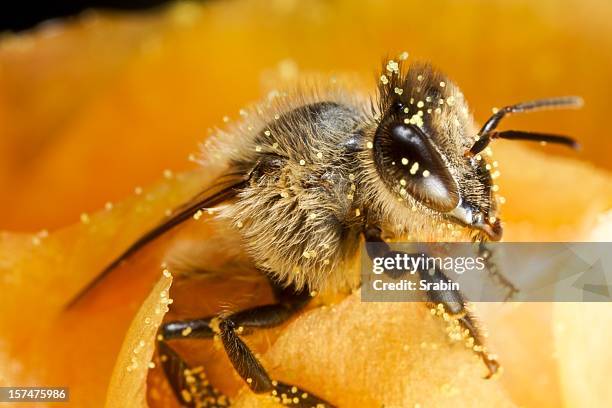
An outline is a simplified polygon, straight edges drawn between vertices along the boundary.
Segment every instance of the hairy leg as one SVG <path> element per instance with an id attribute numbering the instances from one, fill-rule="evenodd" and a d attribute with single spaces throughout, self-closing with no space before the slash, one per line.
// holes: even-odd
<path id="1" fill-rule="evenodd" d="M 183 359 L 169 347 L 167 341 L 182 339 L 211 338 L 218 335 L 233 366 L 252 391 L 259 394 L 269 394 L 285 405 L 296 407 L 331 407 L 332 405 L 318 397 L 296 386 L 272 380 L 265 369 L 240 336 L 256 329 L 273 327 L 284 323 L 307 304 L 311 298 L 307 290 L 297 291 L 293 288 L 274 288 L 278 303 L 259 306 L 230 314 L 226 316 L 211 316 L 203 318 L 166 322 L 160 329 L 159 345 L 158 350 L 161 356 L 166 356 L 162 366 L 176 396 L 186 407 L 201 407 L 223 406 L 219 402 L 225 403 L 229 401 L 210 385 L 204 376 L 195 376 Z M 190 376 L 189 382 L 185 380 L 185 369 Z"/>
<path id="2" fill-rule="evenodd" d="M 426 290 L 426 297 L 432 308 L 432 313 L 442 318 L 451 325 L 451 337 L 458 340 L 465 340 L 467 346 L 480 357 L 490 372 L 486 378 L 490 378 L 496 374 L 500 367 L 494 356 L 489 353 L 485 347 L 483 337 L 476 324 L 474 315 L 470 312 L 468 303 L 459 290 L 447 289 L 449 290 Z M 382 237 L 380 228 L 373 226 L 368 226 L 363 233 L 367 242 L 378 243 L 373 247 L 367 247 L 369 258 L 392 256 L 397 253 L 392 250 Z M 418 270 L 419 277 L 429 283 L 446 282 L 450 280 L 442 271 L 436 268 L 432 273 L 428 270 Z"/>

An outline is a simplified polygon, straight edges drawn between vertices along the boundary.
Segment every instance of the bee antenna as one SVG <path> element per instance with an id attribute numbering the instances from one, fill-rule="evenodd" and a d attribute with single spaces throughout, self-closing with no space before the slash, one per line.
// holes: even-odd
<path id="1" fill-rule="evenodd" d="M 549 109 L 580 108 L 583 104 L 583 98 L 576 96 L 567 96 L 563 97 L 550 98 L 524 102 L 504 107 L 495 112 L 485 123 L 477 135 L 477 140 L 465 155 L 472 156 L 480 152 L 486 148 L 492 139 L 499 138 L 513 140 L 523 140 L 555 143 L 577 148 L 579 144 L 573 139 L 566 136 L 520 131 L 508 131 L 496 132 L 495 130 L 503 118 L 508 114 Z"/>

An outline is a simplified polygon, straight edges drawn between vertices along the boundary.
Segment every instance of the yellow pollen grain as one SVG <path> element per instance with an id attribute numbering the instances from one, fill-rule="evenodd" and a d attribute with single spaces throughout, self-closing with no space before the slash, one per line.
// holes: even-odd
<path id="1" fill-rule="evenodd" d="M 86 213 L 82 213 L 80 216 L 80 221 L 85 224 L 88 224 L 90 222 L 90 218 L 88 214 Z"/>
<path id="2" fill-rule="evenodd" d="M 491 189 L 493 190 L 491 191 L 497 192 L 499 190 L 499 186 L 497 185 L 493 185 Z"/>
<path id="3" fill-rule="evenodd" d="M 409 55 L 409 53 L 405 51 L 404 51 L 400 53 L 398 58 L 400 59 L 398 60 L 404 61 L 408 59 Z"/>
<path id="4" fill-rule="evenodd" d="M 303 166 L 306 164 L 305 159 L 304 161 L 303 159 L 299 161 L 299 163 L 302 167 Z"/>
<path id="5" fill-rule="evenodd" d="M 320 152 L 319 152 L 316 154 L 317 158 L 321 159 L 323 156 L 324 155 Z"/>
<path id="6" fill-rule="evenodd" d="M 242 228 L 243 227 L 243 223 L 240 221 L 239 220 L 236 224 L 236 225 L 238 228 Z"/>
<path id="7" fill-rule="evenodd" d="M 406 185 L 406 181 L 405 179 L 401 179 L 400 181 L 400 185 L 404 186 Z"/>
<path id="8" fill-rule="evenodd" d="M 163 172 L 163 177 L 167 179 L 171 179 L 173 176 L 173 172 L 171 170 L 167 169 L 166 168 Z"/>
<path id="9" fill-rule="evenodd" d="M 366 143 L 366 147 L 369 149 L 372 149 L 373 147 L 373 143 L 369 141 Z"/>
<path id="10" fill-rule="evenodd" d="M 403 165 L 407 165 L 409 162 L 410 161 L 406 158 L 402 158 L 401 161 Z"/>
<path id="11" fill-rule="evenodd" d="M 358 218 L 361 214 L 360 209 L 356 209 L 355 212 L 355 214 Z"/>
<path id="12" fill-rule="evenodd" d="M 403 110 L 403 112 L 407 114 L 408 112 L 409 114 L 409 108 L 407 107 L 406 106 Z"/>
<path id="13" fill-rule="evenodd" d="M 104 207 L 106 210 L 110 210 L 113 209 L 113 203 L 111 202 L 106 202 L 104 206 Z"/>
<path id="14" fill-rule="evenodd" d="M 225 123 L 229 122 L 229 117 L 227 116 L 223 116 L 222 121 Z"/>
<path id="15" fill-rule="evenodd" d="M 414 175 L 418 171 L 419 165 L 419 164 L 420 163 L 416 162 L 411 166 L 410 170 L 410 174 Z"/>
<path id="16" fill-rule="evenodd" d="M 182 330 L 181 335 L 183 336 L 187 336 L 192 332 L 192 328 L 188 326 L 187 328 L 186 326 L 186 328 Z"/>
<path id="17" fill-rule="evenodd" d="M 269 130 L 265 130 L 264 133 L 266 136 L 270 136 L 271 135 L 271 131 Z"/>
<path id="18" fill-rule="evenodd" d="M 387 64 L 386 68 L 388 72 L 393 73 L 397 73 L 399 70 L 399 65 L 396 61 L 392 60 L 390 60 Z"/>
<path id="19" fill-rule="evenodd" d="M 385 85 L 388 84 L 389 81 L 386 75 L 382 74 L 384 75 L 381 75 L 380 79 L 381 83 Z"/>
<path id="20" fill-rule="evenodd" d="M 423 81 L 424 78 L 423 75 L 418 75 L 417 78 L 418 81 Z"/>
<path id="21" fill-rule="evenodd" d="M 203 214 L 203 211 L 202 210 L 198 210 L 195 214 L 194 212 L 193 219 L 195 220 L 199 220 Z"/>
<path id="22" fill-rule="evenodd" d="M 256 152 L 261 152 L 262 150 L 261 146 L 256 146 L 255 148 Z"/>
<path id="23" fill-rule="evenodd" d="M 422 108 L 424 106 L 424 102 L 422 101 L 418 101 L 417 103 L 417 107 L 420 108 Z"/>
<path id="24" fill-rule="evenodd" d="M 416 114 L 412 116 L 410 120 L 410 123 L 416 125 L 420 127 L 423 125 L 423 121 L 420 115 L 418 114 Z M 418 112 L 422 114 L 422 111 L 420 111 Z"/>
<path id="25" fill-rule="evenodd" d="M 443 81 L 442 81 L 439 83 L 440 87 L 444 88 L 446 85 L 447 84 Z"/>
<path id="26" fill-rule="evenodd" d="M 424 178 L 425 177 L 426 178 L 430 176 L 430 172 L 428 170 L 424 170 L 422 174 Z"/>
<path id="27" fill-rule="evenodd" d="M 186 390 L 184 389 L 182 390 L 181 391 L 181 395 L 184 401 L 189 403 L 190 401 L 191 403 L 192 398 L 191 394 Z"/>
<path id="28" fill-rule="evenodd" d="M 395 87 L 394 90 L 395 93 L 399 95 L 402 95 L 403 91 L 403 89 L 398 87 Z"/>

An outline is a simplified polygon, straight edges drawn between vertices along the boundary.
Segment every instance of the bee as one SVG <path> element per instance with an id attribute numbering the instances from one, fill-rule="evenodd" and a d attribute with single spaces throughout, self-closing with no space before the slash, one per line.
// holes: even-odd
<path id="1" fill-rule="evenodd" d="M 406 240 L 419 242 L 468 240 L 480 243 L 483 254 L 487 255 L 486 242 L 500 240 L 503 232 L 487 154 L 489 143 L 496 139 L 526 140 L 577 146 L 574 140 L 565 136 L 513 130 L 496 130 L 500 122 L 506 115 L 547 108 L 578 107 L 582 103 L 579 97 L 562 97 L 515 104 L 497 110 L 478 131 L 460 88 L 442 73 L 425 62 L 408 64 L 401 59 L 385 61 L 377 78 L 379 92 L 373 97 L 362 96 L 338 81 L 281 92 L 244 112 L 240 121 L 206 142 L 207 156 L 222 161 L 223 173 L 204 190 L 135 242 L 116 259 L 70 303 L 71 307 L 117 266 L 154 239 L 206 210 L 216 209 L 213 218 L 240 236 L 240 248 L 259 272 L 268 278 L 276 298 L 274 303 L 225 314 L 165 322 L 160 328 L 157 344 L 163 370 L 178 400 L 185 406 L 222 406 L 229 400 L 200 376 L 194 376 L 187 362 L 170 346 L 173 341 L 192 338 L 219 338 L 235 370 L 253 392 L 273 395 L 285 405 L 305 407 L 333 405 L 310 390 L 273 380 L 241 337 L 244 332 L 281 325 L 304 308 L 316 293 L 342 293 L 360 287 L 359 257 L 363 242 L 377 242 L 376 250 L 369 250 L 370 257 L 391 255 L 388 242 Z M 466 300 L 457 289 L 443 292 L 428 292 L 428 302 L 444 313 L 454 317 L 462 332 L 467 333 L 491 377 L 500 365 L 487 350 Z M 437 269 L 433 275 L 423 273 L 424 279 L 446 281 L 444 272 Z M 456 226 L 454 235 L 438 226 L 442 223 Z M 512 290 L 516 290 L 508 280 L 502 280 Z"/>

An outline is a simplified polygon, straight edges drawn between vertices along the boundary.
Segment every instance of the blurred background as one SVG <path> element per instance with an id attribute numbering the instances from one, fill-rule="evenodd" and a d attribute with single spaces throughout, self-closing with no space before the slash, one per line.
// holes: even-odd
<path id="1" fill-rule="evenodd" d="M 287 0 L 225 0 L 192 2 L 134 1 L 53 1 L 41 4 L 23 1 L 18 9 L 5 6 L 0 15 L 0 209 L 0 229 L 32 232 L 46 229 L 50 231 L 77 221 L 81 212 L 93 212 L 132 193 L 139 186 L 151 185 L 167 169 L 177 172 L 196 167 L 188 159 L 213 126 L 223 126 L 223 116 L 235 119 L 240 108 L 259 99 L 278 76 L 312 72 L 353 74 L 363 79 L 367 92 L 373 93 L 376 70 L 384 57 L 406 50 L 413 59 L 429 60 L 444 71 L 461 86 L 478 122 L 484 121 L 494 107 L 532 98 L 569 94 L 582 95 L 586 102 L 584 110 L 547 112 L 513 117 L 504 123 L 505 127 L 572 135 L 582 141 L 583 149 L 579 155 L 549 145 L 546 154 L 575 156 L 608 170 L 612 168 L 608 102 L 612 68 L 612 4 L 604 0 L 483 1 L 479 0 L 423 2 L 419 1 Z"/>

